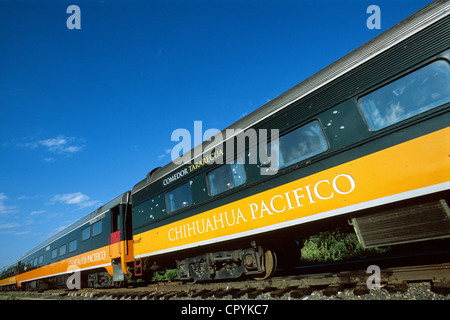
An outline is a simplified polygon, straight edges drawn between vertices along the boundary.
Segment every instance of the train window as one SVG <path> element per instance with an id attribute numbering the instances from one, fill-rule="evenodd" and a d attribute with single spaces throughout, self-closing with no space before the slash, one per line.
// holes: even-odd
<path id="1" fill-rule="evenodd" d="M 328 144 L 319 121 L 315 120 L 280 137 L 277 142 L 279 149 L 279 168 L 283 168 L 321 153 L 328 150 Z M 271 143 L 268 144 L 268 149 L 271 149 Z"/>
<path id="2" fill-rule="evenodd" d="M 58 249 L 53 249 L 52 252 L 52 256 L 51 254 L 52 259 L 56 258 L 58 253 Z"/>
<path id="3" fill-rule="evenodd" d="M 154 222 L 158 221 L 167 217 L 166 211 L 165 198 L 163 194 L 160 194 L 138 205 L 133 208 L 133 226 L 137 226 L 142 225 L 149 222 Z"/>
<path id="4" fill-rule="evenodd" d="M 59 252 L 59 256 L 65 255 L 66 253 L 66 244 L 65 244 L 61 246 L 60 245 Z"/>
<path id="5" fill-rule="evenodd" d="M 426 111 L 444 104 L 450 102 L 450 64 L 445 60 L 437 60 L 364 96 L 357 101 L 370 129 L 376 131 L 404 120 Z"/>
<path id="6" fill-rule="evenodd" d="M 188 206 L 191 205 L 192 201 L 192 197 L 190 187 L 190 183 L 187 183 L 171 191 L 166 193 L 166 199 L 167 209 L 168 213 L 171 213 L 175 211 Z"/>
<path id="7" fill-rule="evenodd" d="M 38 265 L 38 258 L 35 258 L 34 261 L 33 265 L 36 266 Z"/>
<path id="8" fill-rule="evenodd" d="M 214 196 L 228 190 L 244 184 L 246 180 L 246 176 L 243 164 L 244 162 L 241 158 L 237 158 L 235 164 L 226 164 L 219 167 L 208 173 L 207 174 L 207 179 L 209 187 L 210 195 Z"/>
<path id="9" fill-rule="evenodd" d="M 88 227 L 82 230 L 82 241 L 89 239 L 91 235 L 90 227 Z"/>
<path id="10" fill-rule="evenodd" d="M 92 225 L 92 235 L 93 237 L 102 233 L 102 220 L 101 220 L 97 222 Z"/>
<path id="11" fill-rule="evenodd" d="M 43 262 L 43 255 L 39 256 L 39 264 L 42 264 Z"/>
<path id="12" fill-rule="evenodd" d="M 69 253 L 74 252 L 77 248 L 77 240 L 74 240 L 70 242 L 69 245 Z"/>

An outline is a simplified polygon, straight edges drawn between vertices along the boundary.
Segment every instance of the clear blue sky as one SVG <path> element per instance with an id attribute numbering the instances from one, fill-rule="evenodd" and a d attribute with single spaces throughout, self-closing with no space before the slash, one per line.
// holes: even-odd
<path id="1" fill-rule="evenodd" d="M 185 128 L 193 132 L 193 121 L 203 120 L 203 129 L 226 127 L 428 4 L 431 0 L 399 1 L 386 0 L 318 1 L 258 0 L 224 1 L 106 1 L 6 1 L 0 0 L 0 267 L 19 259 L 21 255 L 62 229 L 133 186 L 155 167 L 164 165 L 171 160 L 168 151 L 177 144 L 171 141 L 171 132 L 178 128 Z M 370 30 L 366 27 L 367 7 L 376 3 L 381 9 L 381 30 Z M 68 30 L 66 8 L 73 3 L 81 8 L 81 30 Z"/>

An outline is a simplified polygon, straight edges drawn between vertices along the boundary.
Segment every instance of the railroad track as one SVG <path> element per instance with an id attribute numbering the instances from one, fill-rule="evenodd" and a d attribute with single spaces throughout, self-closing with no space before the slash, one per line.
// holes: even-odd
<path id="1" fill-rule="evenodd" d="M 331 272 L 303 275 L 281 276 L 265 280 L 250 280 L 227 282 L 202 283 L 166 282 L 156 283 L 141 287 L 133 287 L 114 289 L 95 289 L 89 288 L 76 291 L 58 290 L 51 290 L 43 291 L 40 295 L 52 296 L 59 299 L 78 297 L 80 299 L 153 300 L 210 298 L 219 299 L 223 298 L 230 299 L 238 299 L 244 297 L 248 299 L 257 299 L 263 295 L 273 298 L 279 298 L 288 293 L 291 298 L 300 298 L 320 289 L 325 296 L 334 295 L 345 289 L 352 289 L 355 295 L 362 295 L 370 292 L 368 285 L 377 285 L 376 274 L 367 270 L 354 270 L 352 271 Z M 409 283 L 422 282 L 429 282 L 433 292 L 440 294 L 450 294 L 450 263 L 441 263 L 439 264 L 385 268 L 380 270 L 379 285 L 389 292 L 407 292 Z"/>

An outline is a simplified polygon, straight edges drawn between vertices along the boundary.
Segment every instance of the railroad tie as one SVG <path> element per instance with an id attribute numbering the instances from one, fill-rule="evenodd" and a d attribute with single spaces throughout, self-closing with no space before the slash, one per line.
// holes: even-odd
<path id="1" fill-rule="evenodd" d="M 344 286 L 341 284 L 332 283 L 326 288 L 321 292 L 326 296 L 330 296 L 335 295 L 339 292 L 344 290 Z"/>

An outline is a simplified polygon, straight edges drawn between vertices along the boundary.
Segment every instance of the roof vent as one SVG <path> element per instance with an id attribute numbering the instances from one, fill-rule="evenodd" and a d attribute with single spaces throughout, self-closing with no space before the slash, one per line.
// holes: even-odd
<path id="1" fill-rule="evenodd" d="M 153 175 L 160 169 L 162 168 L 160 167 L 156 167 L 147 174 L 147 179 L 150 180 L 151 180 Z"/>

